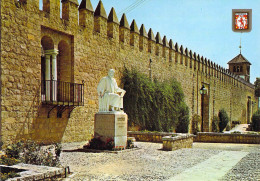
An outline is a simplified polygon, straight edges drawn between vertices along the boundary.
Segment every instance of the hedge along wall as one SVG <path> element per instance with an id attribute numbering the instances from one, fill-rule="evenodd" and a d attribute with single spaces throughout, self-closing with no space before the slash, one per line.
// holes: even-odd
<path id="1" fill-rule="evenodd" d="M 128 116 L 129 120 L 128 124 L 131 126 L 139 125 L 142 130 L 171 132 L 170 131 L 184 132 L 188 132 L 189 116 L 189 111 L 187 106 L 184 101 L 184 95 L 182 89 L 180 85 L 176 80 L 172 78 L 171 80 L 161 82 L 156 80 L 152 81 L 149 77 L 135 70 L 130 71 L 126 69 L 124 72 L 123 82 L 124 88 L 127 92 L 124 98 L 124 109 Z"/>

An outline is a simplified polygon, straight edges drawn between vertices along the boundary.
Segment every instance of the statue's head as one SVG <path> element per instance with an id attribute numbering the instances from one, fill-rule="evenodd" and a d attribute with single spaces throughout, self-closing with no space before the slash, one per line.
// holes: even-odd
<path id="1" fill-rule="evenodd" d="M 110 69 L 108 72 L 108 76 L 112 78 L 114 77 L 115 70 L 114 69 Z"/>

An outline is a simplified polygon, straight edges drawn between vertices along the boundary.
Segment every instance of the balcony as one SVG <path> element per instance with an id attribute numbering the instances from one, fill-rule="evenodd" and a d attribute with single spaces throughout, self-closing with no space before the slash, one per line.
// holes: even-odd
<path id="1" fill-rule="evenodd" d="M 45 81 L 42 81 L 41 90 L 41 96 L 42 104 L 45 105 L 52 106 L 50 110 L 48 112 L 48 117 L 50 117 L 50 115 L 51 111 L 55 108 L 57 108 L 57 117 L 62 117 L 62 113 L 66 110 L 69 109 L 69 116 L 73 109 L 78 106 L 83 106 L 84 104 L 84 84 L 79 84 L 67 82 L 58 81 L 54 80 L 49 80 Z"/>
<path id="2" fill-rule="evenodd" d="M 66 82 L 52 80 L 42 81 L 42 92 L 41 97 L 43 105 L 44 104 L 55 105 L 59 105 L 78 106 L 83 106 L 84 104 L 84 84 L 78 84 L 74 83 Z"/>

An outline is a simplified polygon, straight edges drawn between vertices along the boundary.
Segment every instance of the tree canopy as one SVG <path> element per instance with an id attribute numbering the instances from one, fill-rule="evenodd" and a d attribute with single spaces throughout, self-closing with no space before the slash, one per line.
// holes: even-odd
<path id="1" fill-rule="evenodd" d="M 258 97 L 260 97 L 260 78 L 256 78 L 256 80 L 254 84 L 255 86 L 255 95 Z"/>
<path id="2" fill-rule="evenodd" d="M 157 80 L 152 81 L 149 77 L 135 70 L 130 71 L 126 69 L 124 75 L 122 82 L 126 91 L 126 95 L 124 97 L 124 111 L 128 114 L 129 120 L 129 125 L 136 125 L 140 126 L 142 130 L 157 131 L 167 131 L 167 132 L 176 130 L 176 132 L 188 132 L 189 116 L 189 111 L 187 106 L 184 101 L 184 95 L 181 87 L 179 83 L 174 79 L 169 79 L 171 80 L 161 82 Z"/>

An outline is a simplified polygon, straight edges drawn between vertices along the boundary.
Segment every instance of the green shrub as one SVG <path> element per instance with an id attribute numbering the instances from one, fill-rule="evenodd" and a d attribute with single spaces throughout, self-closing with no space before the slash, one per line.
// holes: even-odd
<path id="1" fill-rule="evenodd" d="M 189 122 L 189 112 L 188 108 L 184 103 L 181 107 L 180 112 L 181 116 L 180 114 L 180 119 L 177 124 L 176 131 L 178 133 L 186 133 L 188 132 Z"/>
<path id="2" fill-rule="evenodd" d="M 102 141 L 100 137 L 96 138 L 94 138 L 90 140 L 88 144 L 84 146 L 85 149 L 89 149 L 104 150 L 113 150 L 115 146 L 114 141 L 114 140 L 110 138 L 109 139 L 108 138 L 106 142 Z"/>
<path id="3" fill-rule="evenodd" d="M 201 130 L 201 123 L 202 121 L 200 116 L 196 114 L 194 114 L 192 118 L 192 133 L 196 135 L 198 131 L 199 133 Z"/>
<path id="4" fill-rule="evenodd" d="M 0 165 L 8 165 L 9 166 L 14 165 L 20 162 L 18 159 L 11 157 L 6 156 L 8 155 L 1 155 L 0 158 Z"/>
<path id="5" fill-rule="evenodd" d="M 10 163 L 13 159 L 17 159 L 24 163 L 29 164 L 41 165 L 50 166 L 57 166 L 61 163 L 59 163 L 59 158 L 61 150 L 61 146 L 60 144 L 56 144 L 48 146 L 44 146 L 33 141 L 29 140 L 25 142 L 19 142 L 15 144 L 9 145 L 5 151 L 5 152 L 8 158 L 10 158 Z"/>
<path id="6" fill-rule="evenodd" d="M 7 147 L 5 151 L 5 152 L 8 157 L 17 159 L 21 156 L 18 154 L 20 154 L 23 148 L 23 142 L 21 141 L 19 142 L 15 143 L 17 144 L 12 144 Z"/>
<path id="7" fill-rule="evenodd" d="M 3 181 L 4 181 L 10 178 L 18 177 L 21 175 L 13 171 L 10 172 L 6 173 L 2 173 L 1 171 L 0 176 L 0 180 Z"/>
<path id="8" fill-rule="evenodd" d="M 223 131 L 226 127 L 229 121 L 228 115 L 227 114 L 225 110 L 223 109 L 222 108 L 219 112 L 218 116 L 219 118 L 219 131 L 222 132 L 223 132 Z"/>
<path id="9" fill-rule="evenodd" d="M 125 148 L 129 149 L 134 148 L 134 142 L 131 140 L 127 140 L 127 147 Z"/>
<path id="10" fill-rule="evenodd" d="M 228 123 L 226 127 L 226 131 L 230 131 L 231 129 L 231 127 L 229 123 Z"/>
<path id="11" fill-rule="evenodd" d="M 252 119 L 252 127 L 253 131 L 260 131 L 260 110 L 259 110 L 253 114 Z"/>
<path id="12" fill-rule="evenodd" d="M 145 75 L 134 70 L 130 71 L 126 69 L 123 77 L 122 82 L 126 91 L 126 95 L 124 97 L 124 111 L 128 114 L 129 120 L 129 125 L 137 125 L 141 127 L 141 130 L 158 131 L 167 131 L 167 132 L 176 130 L 183 132 L 183 131 L 187 132 L 188 128 L 188 109 L 184 101 L 184 95 L 180 85 L 174 78 L 168 81 L 161 82 L 156 80 L 152 81 Z"/>
<path id="13" fill-rule="evenodd" d="M 212 125 L 212 132 L 219 132 L 219 117 L 215 116 L 213 116 Z"/>

